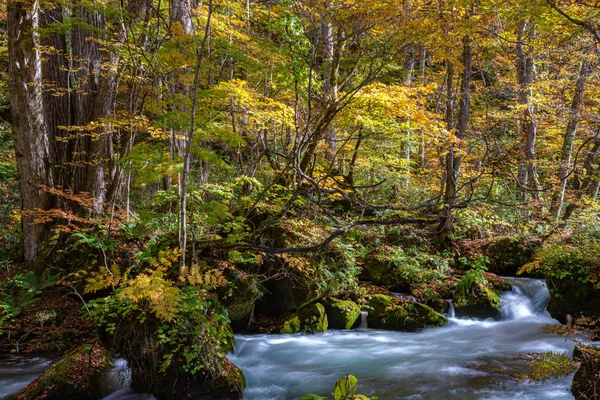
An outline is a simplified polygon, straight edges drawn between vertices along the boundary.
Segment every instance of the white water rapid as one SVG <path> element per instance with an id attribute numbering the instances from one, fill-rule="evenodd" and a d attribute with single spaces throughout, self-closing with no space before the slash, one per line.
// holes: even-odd
<path id="1" fill-rule="evenodd" d="M 294 399 L 306 393 L 329 395 L 337 378 L 349 373 L 357 376 L 359 393 L 378 396 L 382 399 L 512 399 L 574 399 L 569 391 L 571 377 L 556 379 L 544 384 L 516 383 L 514 373 L 523 371 L 524 363 L 513 358 L 520 354 L 549 351 L 565 353 L 572 353 L 573 344 L 563 338 L 544 333 L 542 329 L 545 325 L 556 323 L 545 310 L 549 292 L 542 280 L 511 278 L 512 290 L 501 295 L 501 321 L 449 318 L 449 324 L 443 328 L 429 329 L 414 333 L 375 330 L 331 331 L 322 334 L 306 335 L 236 335 L 236 349 L 228 358 L 242 369 L 246 377 L 247 385 L 244 395 L 245 400 Z"/>

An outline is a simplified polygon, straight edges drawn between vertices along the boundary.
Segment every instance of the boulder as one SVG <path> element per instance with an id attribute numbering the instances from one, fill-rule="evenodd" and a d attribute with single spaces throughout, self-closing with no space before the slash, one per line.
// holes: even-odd
<path id="1" fill-rule="evenodd" d="M 502 237 L 491 241 L 484 247 L 484 253 L 488 258 L 490 262 L 489 267 L 490 272 L 504 276 L 516 276 L 518 270 L 533 259 L 536 251 L 542 246 L 542 240 L 538 238 L 530 239 L 524 239 L 520 237 Z"/>
<path id="2" fill-rule="evenodd" d="M 381 320 L 383 329 L 402 331 L 414 331 L 425 328 L 442 326 L 447 324 L 447 318 L 426 305 L 417 302 L 401 301 L 398 303 L 390 306 L 385 309 Z"/>
<path id="3" fill-rule="evenodd" d="M 393 292 L 409 293 L 411 290 L 411 282 L 409 278 L 397 272 L 400 267 L 390 262 L 384 262 L 373 256 L 368 258 L 364 265 L 362 277 L 363 277 L 371 281 L 374 285 L 382 286 Z"/>
<path id="4" fill-rule="evenodd" d="M 348 300 L 342 300 L 331 298 L 324 302 L 328 323 L 328 327 L 331 329 L 350 329 L 359 325 L 360 323 L 360 307 L 355 303 Z"/>
<path id="5" fill-rule="evenodd" d="M 580 366 L 574 376 L 571 387 L 571 392 L 576 400 L 594 399 L 594 388 L 600 387 L 600 351 L 597 347 L 581 345 L 582 344 L 575 346 L 574 355 L 574 359 L 580 362 Z"/>
<path id="6" fill-rule="evenodd" d="M 62 358 L 46 371 L 18 393 L 14 399 L 19 400 L 48 399 L 92 400 L 97 397 L 92 393 L 101 373 L 112 366 L 110 355 L 108 351 L 100 345 L 84 344 L 74 349 Z"/>
<path id="7" fill-rule="evenodd" d="M 302 332 L 307 332 L 311 333 L 318 332 L 325 332 L 328 327 L 328 321 L 324 306 L 319 303 L 311 303 L 292 313 L 285 315 L 282 319 L 280 333 L 287 334 Z"/>
<path id="8" fill-rule="evenodd" d="M 457 317 L 472 317 L 484 319 L 489 318 L 500 318 L 500 294 L 510 289 L 510 285 L 507 280 L 490 273 L 485 273 L 482 280 L 473 281 L 468 287 L 464 287 L 456 290 L 453 299 L 455 311 Z"/>
<path id="9" fill-rule="evenodd" d="M 396 300 L 391 296 L 380 294 L 372 295 L 372 299 L 368 302 L 369 311 L 368 309 L 367 321 L 368 327 L 373 328 L 382 328 L 382 322 L 381 324 L 382 315 L 386 308 L 394 304 Z"/>
<path id="10" fill-rule="evenodd" d="M 310 277 L 298 271 L 298 269 L 290 265 L 294 263 L 299 264 L 310 262 L 304 259 L 291 257 L 285 258 L 281 257 L 265 260 L 258 270 L 258 275 L 265 277 L 263 284 L 264 289 L 264 294 L 256 303 L 257 310 L 270 315 L 278 316 L 286 312 L 292 311 L 300 308 L 319 299 L 324 295 L 310 278 Z"/>
<path id="11" fill-rule="evenodd" d="M 417 302 L 394 299 L 393 297 L 384 295 L 374 295 L 369 303 L 369 313 L 367 317 L 368 326 L 371 328 L 377 328 L 402 331 L 413 331 L 425 328 L 442 326 L 447 323 L 447 319 L 442 315 L 426 305 Z"/>
<path id="12" fill-rule="evenodd" d="M 577 276 L 569 275 L 562 279 L 554 277 L 547 279 L 547 284 L 551 295 L 547 306 L 547 310 L 552 317 L 564 324 L 568 314 L 575 318 L 582 316 L 600 318 L 600 290 L 592 283 L 582 283 Z"/>
<path id="13" fill-rule="evenodd" d="M 229 297 L 225 299 L 224 304 L 227 309 L 229 318 L 231 322 L 231 326 L 236 330 L 241 330 L 247 326 L 254 310 L 256 300 L 260 297 L 261 293 L 258 280 L 252 274 L 233 280 L 235 287 Z"/>

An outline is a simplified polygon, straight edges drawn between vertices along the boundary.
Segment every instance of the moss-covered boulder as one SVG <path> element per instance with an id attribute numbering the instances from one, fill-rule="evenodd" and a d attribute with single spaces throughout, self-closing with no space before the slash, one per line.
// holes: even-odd
<path id="1" fill-rule="evenodd" d="M 417 302 L 402 301 L 387 307 L 383 312 L 381 320 L 382 328 L 391 330 L 404 331 L 415 331 L 421 329 L 432 327 L 439 327 L 447 324 L 447 318 L 426 305 Z"/>
<path id="2" fill-rule="evenodd" d="M 582 316 L 600 318 L 600 291 L 595 284 L 588 282 L 583 284 L 577 275 L 568 275 L 563 278 L 552 277 L 547 279 L 548 287 L 550 291 L 550 299 L 547 306 L 548 312 L 556 319 L 562 323 L 566 323 L 567 314 L 575 318 Z"/>
<path id="3" fill-rule="evenodd" d="M 409 276 L 405 274 L 399 273 L 402 267 L 387 259 L 391 255 L 396 254 L 397 250 L 391 247 L 383 247 L 378 249 L 373 253 L 366 257 L 363 269 L 363 273 L 362 277 L 370 281 L 375 285 L 382 286 L 393 292 L 409 293 L 411 290 L 411 281 Z"/>
<path id="4" fill-rule="evenodd" d="M 580 366 L 575 374 L 572 382 L 571 391 L 576 400 L 594 399 L 594 388 L 600 387 L 600 351 L 597 347 L 581 345 L 577 345 L 574 351 L 574 359 L 580 362 Z"/>
<path id="5" fill-rule="evenodd" d="M 489 270 L 496 274 L 506 276 L 515 276 L 519 269 L 532 260 L 536 252 L 542 246 L 542 242 L 541 238 L 525 239 L 521 237 L 503 237 L 492 241 L 485 247 L 485 254 L 488 258 L 490 262 Z"/>
<path id="6" fill-rule="evenodd" d="M 372 297 L 368 304 L 368 310 L 367 321 L 368 327 L 377 329 L 382 327 L 382 315 L 386 308 L 394 304 L 396 300 L 391 296 L 381 294 L 377 294 L 372 296 Z"/>
<path id="7" fill-rule="evenodd" d="M 305 258 L 291 256 L 286 258 L 278 257 L 264 260 L 262 265 L 258 269 L 258 275 L 264 276 L 265 280 L 262 284 L 264 287 L 264 294 L 256 303 L 256 310 L 269 315 L 278 316 L 286 312 L 296 310 L 323 297 L 324 293 L 317 286 L 311 277 L 301 272 L 298 272 L 298 265 L 304 266 L 311 262 Z"/>
<path id="8" fill-rule="evenodd" d="M 416 302 L 397 299 L 389 296 L 379 294 L 373 296 L 368 305 L 369 311 L 367 318 L 369 328 L 385 329 L 403 331 L 413 331 L 425 328 L 442 326 L 447 323 L 447 319 L 442 315 L 426 305 Z"/>
<path id="9" fill-rule="evenodd" d="M 328 323 L 328 327 L 331 329 L 350 329 L 359 325 L 360 323 L 360 307 L 354 302 L 347 300 L 341 300 L 333 298 L 329 298 L 324 302 Z"/>
<path id="10" fill-rule="evenodd" d="M 285 315 L 282 319 L 281 324 L 280 333 L 287 334 L 302 332 L 308 332 L 312 333 L 317 332 L 325 332 L 328 327 L 328 321 L 325 307 L 319 303 L 311 303 L 292 313 Z"/>
<path id="11" fill-rule="evenodd" d="M 507 280 L 491 273 L 481 273 L 476 276 L 472 271 L 468 271 L 458 283 L 453 300 L 455 311 L 457 317 L 496 318 L 500 318 L 500 294 L 510 289 L 510 285 Z"/>
<path id="12" fill-rule="evenodd" d="M 15 400 L 49 399 L 90 400 L 96 398 L 93 392 L 95 382 L 104 370 L 112 366 L 110 355 L 106 349 L 99 345 L 83 344 L 70 352 L 16 395 Z"/>
<path id="13" fill-rule="evenodd" d="M 247 274 L 243 276 L 236 276 L 231 279 L 234 285 L 233 293 L 224 300 L 224 304 L 227 309 L 229 318 L 231 322 L 231 326 L 236 330 L 244 329 L 250 321 L 255 305 L 256 300 L 261 296 L 260 284 L 257 278 L 252 275 Z"/>

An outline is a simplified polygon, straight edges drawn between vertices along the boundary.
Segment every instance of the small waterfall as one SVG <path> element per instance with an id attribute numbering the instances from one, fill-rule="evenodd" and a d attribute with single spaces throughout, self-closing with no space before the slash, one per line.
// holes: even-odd
<path id="1" fill-rule="evenodd" d="M 456 316 L 454 307 L 452 299 L 447 299 L 445 300 L 448 304 L 448 308 L 447 317 L 450 318 L 455 318 Z"/>
<path id="2" fill-rule="evenodd" d="M 511 286 L 511 291 L 501 294 L 501 318 L 504 320 L 509 320 L 538 317 L 547 317 L 548 315 L 545 309 L 549 298 L 549 291 L 544 281 L 535 279 L 523 278 L 507 278 Z"/>
<path id="3" fill-rule="evenodd" d="M 361 320 L 359 328 L 367 328 L 368 326 L 367 320 L 368 312 L 366 311 L 361 311 Z"/>

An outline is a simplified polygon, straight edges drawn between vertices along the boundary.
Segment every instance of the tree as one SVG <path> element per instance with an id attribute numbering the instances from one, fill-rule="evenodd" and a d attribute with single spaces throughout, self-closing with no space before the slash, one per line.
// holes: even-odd
<path id="1" fill-rule="evenodd" d="M 52 186 L 54 181 L 51 160 L 50 139 L 48 135 L 42 95 L 42 70 L 38 29 L 40 20 L 40 5 L 37 0 L 27 1 L 9 1 L 8 7 L 9 65 L 9 85 L 13 123 L 13 129 L 22 203 L 24 213 L 22 217 L 25 257 L 27 264 L 31 266 L 35 263 L 43 242 L 48 232 L 48 226 L 35 222 L 34 211 L 39 210 L 48 210 L 52 205 L 51 197 L 42 187 Z"/>

